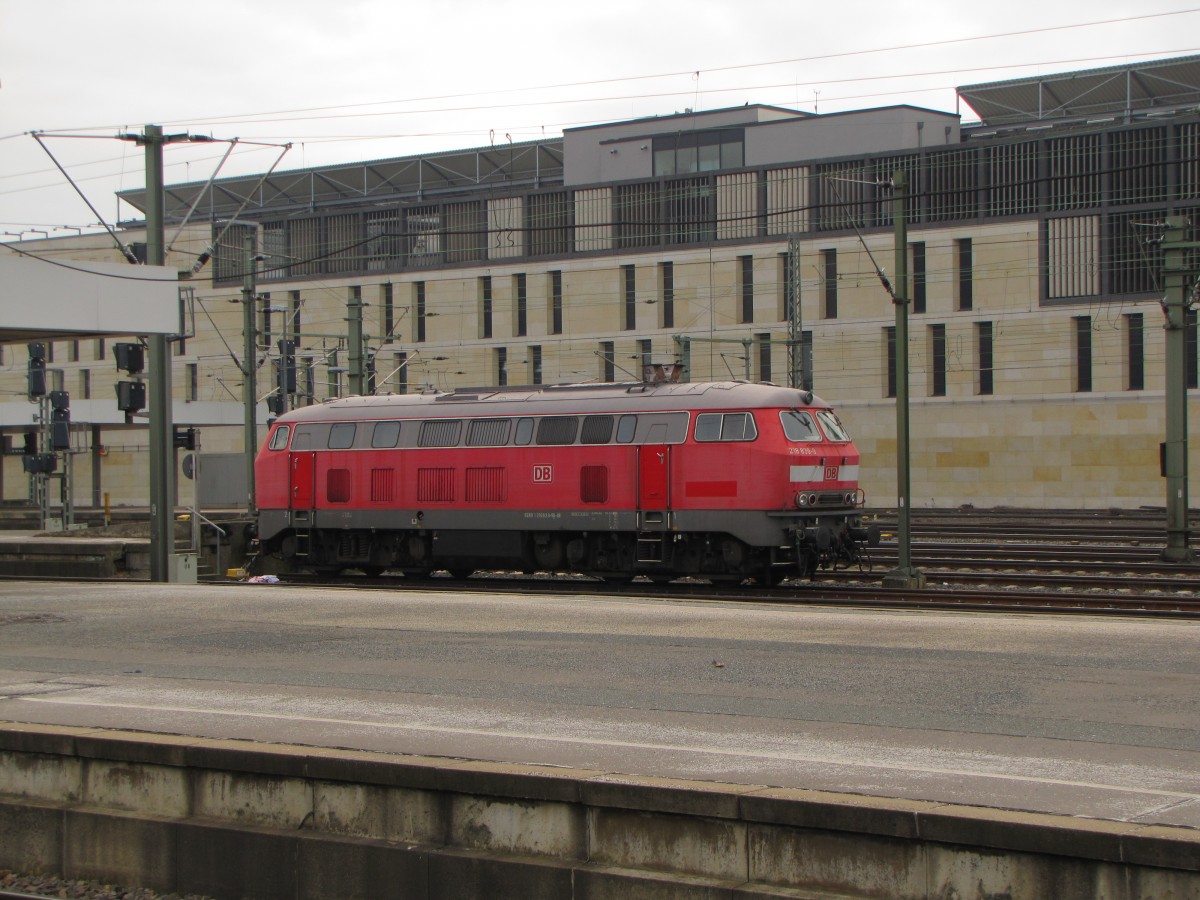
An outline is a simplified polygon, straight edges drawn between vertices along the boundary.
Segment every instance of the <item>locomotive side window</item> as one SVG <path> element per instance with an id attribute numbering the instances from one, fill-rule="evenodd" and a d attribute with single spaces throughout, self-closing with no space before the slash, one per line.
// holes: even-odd
<path id="1" fill-rule="evenodd" d="M 830 442 L 849 442 L 851 439 L 845 427 L 832 410 L 828 409 L 818 410 L 816 414 Z"/>
<path id="2" fill-rule="evenodd" d="M 286 425 L 282 425 L 276 429 L 271 438 L 269 445 L 269 450 L 280 450 L 286 448 L 290 432 L 290 426 Z"/>
<path id="3" fill-rule="evenodd" d="M 794 442 L 800 442 L 821 441 L 821 435 L 814 420 L 810 414 L 800 410 L 783 410 L 779 414 L 787 440 Z"/>
<path id="4" fill-rule="evenodd" d="M 347 423 L 339 423 L 335 424 L 331 427 L 327 445 L 329 449 L 346 449 L 353 446 L 356 432 L 356 423 L 351 422 Z"/>
<path id="5" fill-rule="evenodd" d="M 633 415 L 622 415 L 618 421 L 616 440 L 619 443 L 629 443 L 633 442 L 635 436 L 637 423 L 637 416 Z"/>
<path id="6" fill-rule="evenodd" d="M 697 422 L 695 430 L 695 439 L 699 442 L 716 442 L 754 441 L 757 437 L 757 430 L 752 416 L 748 413 L 705 413 L 697 416 Z"/>
<path id="7" fill-rule="evenodd" d="M 322 449 L 327 446 L 330 426 L 326 424 L 307 424 L 297 426 L 291 445 L 293 451 Z"/>
<path id="8" fill-rule="evenodd" d="M 466 444 L 470 446 L 505 446 L 508 442 L 511 423 L 509 419 L 481 419 L 471 421 L 468 428 Z"/>
<path id="9" fill-rule="evenodd" d="M 448 447 L 457 446 L 461 429 L 461 420 L 429 420 L 422 423 L 418 444 L 423 447 Z"/>
<path id="10" fill-rule="evenodd" d="M 534 430 L 534 419 L 530 418 L 522 418 L 517 421 L 515 440 L 515 444 L 519 446 L 528 446 L 532 441 Z"/>
<path id="11" fill-rule="evenodd" d="M 581 436 L 581 444 L 606 444 L 610 442 L 612 435 L 614 423 L 614 417 L 610 415 L 592 415 L 584 418 Z"/>
<path id="12" fill-rule="evenodd" d="M 397 446 L 399 439 L 401 422 L 397 421 L 376 422 L 372 436 L 371 444 L 372 448 L 393 448 Z"/>
<path id="13" fill-rule="evenodd" d="M 578 427 L 578 416 L 573 416 L 544 417 L 538 422 L 537 433 L 537 445 L 561 445 L 574 443 Z"/>

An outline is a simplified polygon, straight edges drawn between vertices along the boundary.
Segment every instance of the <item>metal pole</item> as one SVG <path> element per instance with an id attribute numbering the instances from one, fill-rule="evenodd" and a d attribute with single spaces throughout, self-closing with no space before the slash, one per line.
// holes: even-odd
<path id="1" fill-rule="evenodd" d="M 806 387 L 804 379 L 805 368 L 804 364 L 803 331 L 800 286 L 800 239 L 794 236 L 789 239 L 787 264 L 789 290 L 787 299 L 788 335 L 789 387 L 802 390 Z"/>
<path id="2" fill-rule="evenodd" d="M 925 586 L 925 576 L 911 565 L 911 501 L 910 478 L 908 320 L 909 304 L 907 226 L 907 178 L 903 170 L 897 170 L 892 178 L 895 237 L 895 271 L 893 296 L 896 316 L 895 339 L 897 434 L 898 548 L 898 566 L 883 577 L 883 586 L 904 589 L 919 589 Z"/>
<path id="3" fill-rule="evenodd" d="M 255 236 L 254 232 L 247 232 L 243 239 L 243 259 L 244 273 L 242 293 L 243 317 L 243 362 L 244 450 L 247 475 L 247 507 L 249 515 L 255 515 L 256 510 L 254 462 L 257 449 L 257 364 L 257 334 L 255 318 L 256 281 Z"/>
<path id="4" fill-rule="evenodd" d="M 352 288 L 347 304 L 348 342 L 348 382 L 350 395 L 359 396 L 366 394 L 366 369 L 363 348 L 363 303 L 360 290 Z"/>
<path id="5" fill-rule="evenodd" d="M 1168 217 L 1163 246 L 1164 255 L 1166 366 L 1166 442 L 1163 448 L 1163 474 L 1166 479 L 1167 544 L 1161 556 L 1164 560 L 1178 562 L 1192 560 L 1188 522 L 1189 491 L 1188 486 L 1187 385 L 1186 371 L 1187 275 L 1194 274 L 1186 265 L 1185 250 L 1197 245 L 1183 241 L 1184 221 L 1181 217 Z"/>
<path id="6" fill-rule="evenodd" d="M 151 547 L 150 551 L 151 581 L 162 582 L 171 581 L 171 559 L 174 554 L 174 520 L 175 502 L 172 400 L 172 384 L 168 337 L 160 333 L 147 336 L 150 387 L 148 405 L 150 432 L 149 462 Z M 147 265 L 165 265 L 163 158 L 164 135 L 161 126 L 146 125 L 142 139 L 145 149 L 146 189 L 146 227 Z"/>

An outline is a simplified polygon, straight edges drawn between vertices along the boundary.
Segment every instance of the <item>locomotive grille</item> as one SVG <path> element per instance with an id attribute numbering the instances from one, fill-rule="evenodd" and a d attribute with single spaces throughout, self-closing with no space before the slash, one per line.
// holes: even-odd
<path id="1" fill-rule="evenodd" d="M 838 491 L 836 492 L 818 492 L 816 506 L 819 507 L 845 507 L 845 491 Z"/>

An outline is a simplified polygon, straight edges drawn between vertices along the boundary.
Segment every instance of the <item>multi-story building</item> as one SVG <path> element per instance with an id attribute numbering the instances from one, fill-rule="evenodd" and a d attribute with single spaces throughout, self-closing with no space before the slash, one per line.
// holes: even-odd
<path id="1" fill-rule="evenodd" d="M 868 505 L 895 504 L 895 309 L 881 276 L 894 272 L 893 175 L 907 176 L 913 503 L 919 506 L 1127 507 L 1163 503 L 1158 446 L 1165 438 L 1162 240 L 1167 215 L 1188 217 L 1188 238 L 1200 236 L 1200 56 L 960 88 L 982 123 L 963 126 L 958 114 L 903 105 L 826 115 L 762 106 L 682 113 L 573 129 L 560 138 L 167 187 L 169 263 L 189 271 L 210 251 L 213 259 L 193 277 L 188 336 L 174 345 L 175 421 L 200 427 L 204 450 L 242 450 L 242 304 L 248 259 L 253 258 L 259 418 L 277 403 L 279 339 L 295 340 L 296 378 L 288 386 L 286 405 L 311 404 L 352 391 L 399 393 L 461 386 L 637 379 L 644 363 L 684 362 L 691 380 L 743 378 L 802 383 L 837 405 L 862 451 Z M 109 491 L 114 503 L 144 503 L 145 435 L 115 412 L 109 349 L 67 340 L 53 348 L 66 388 L 93 404 L 77 413 L 81 456 L 77 503 Z M 4 431 L 20 430 L 24 347 L 3 348 Z M 112 257 L 91 237 L 22 243 L 26 251 Z M 3 498 L 24 496 L 19 461 L 5 459 Z M 1189 325 L 1188 387 L 1197 387 L 1196 327 Z M 350 338 L 361 309 L 363 342 Z"/>

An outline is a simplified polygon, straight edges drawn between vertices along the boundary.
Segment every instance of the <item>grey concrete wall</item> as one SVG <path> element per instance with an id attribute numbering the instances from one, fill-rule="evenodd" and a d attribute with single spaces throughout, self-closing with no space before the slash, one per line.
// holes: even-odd
<path id="1" fill-rule="evenodd" d="M 31 725 L 0 724 L 0 867 L 230 898 L 622 898 L 778 898 L 823 895 L 911 898 L 1200 898 L 1200 831 L 1015 813 L 922 802 L 617 775 L 610 773 Z"/>

